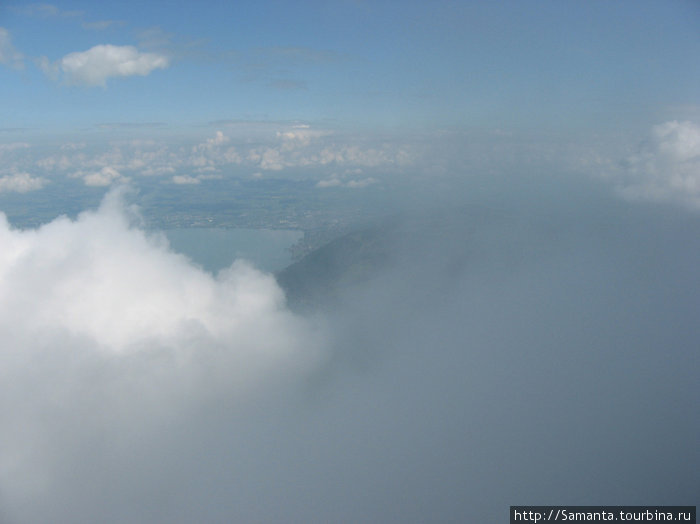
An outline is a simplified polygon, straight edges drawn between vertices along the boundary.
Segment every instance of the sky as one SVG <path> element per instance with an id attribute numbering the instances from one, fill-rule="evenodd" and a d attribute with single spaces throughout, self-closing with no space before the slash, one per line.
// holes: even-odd
<path id="1" fill-rule="evenodd" d="M 0 3 L 0 193 L 0 522 L 11 524 L 95 522 L 502 522 L 512 504 L 696 505 L 700 488 L 698 348 L 700 227 L 700 4 L 694 1 L 358 2 L 88 2 Z M 173 247 L 165 233 L 145 224 L 154 202 L 215 215 L 244 181 L 249 194 L 281 181 L 306 191 L 300 202 L 366 203 L 392 219 L 363 224 L 380 233 L 382 256 L 340 279 L 331 301 L 306 311 L 293 306 L 274 275 L 242 259 L 210 272 Z"/>
<path id="2" fill-rule="evenodd" d="M 322 122 L 341 127 L 422 129 L 427 127 L 528 128 L 543 126 L 561 131 L 642 124 L 688 117 L 683 108 L 697 112 L 699 74 L 694 59 L 700 48 L 697 35 L 700 11 L 695 1 L 664 2 L 541 2 L 531 5 L 511 1 L 496 4 L 476 2 L 366 2 L 215 2 L 191 3 L 149 2 L 36 4 L 5 1 L 0 9 L 2 81 L 0 94 L 8 101 L 0 116 L 4 127 L 70 132 L 106 123 L 161 123 L 185 127 L 225 119 Z"/>
<path id="3" fill-rule="evenodd" d="M 11 194 L 50 190 L 54 181 L 82 181 L 85 186 L 106 188 L 127 181 L 138 187 L 143 176 L 162 183 L 194 186 L 227 176 L 256 178 L 296 176 L 313 180 L 322 188 L 403 190 L 411 180 L 433 189 L 441 184 L 440 175 L 510 171 L 516 166 L 530 170 L 576 172 L 579 176 L 604 177 L 614 190 L 632 198 L 698 205 L 697 166 L 700 76 L 694 57 L 700 53 L 700 9 L 695 1 L 664 2 L 484 2 L 308 2 L 92 3 L 71 2 L 51 4 L 4 2 L 0 7 L 0 94 L 7 103 L 0 108 L 0 193 Z"/>

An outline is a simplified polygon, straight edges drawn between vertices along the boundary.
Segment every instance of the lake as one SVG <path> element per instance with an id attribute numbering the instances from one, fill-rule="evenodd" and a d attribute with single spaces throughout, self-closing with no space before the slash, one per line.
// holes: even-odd
<path id="1" fill-rule="evenodd" d="M 303 232 L 296 230 L 285 230 L 222 228 L 184 228 L 164 230 L 173 250 L 185 255 L 208 271 L 215 274 L 221 269 L 228 267 L 236 259 L 245 259 L 259 269 L 270 272 L 274 272 L 284 268 L 292 262 L 289 248 L 303 237 Z"/>

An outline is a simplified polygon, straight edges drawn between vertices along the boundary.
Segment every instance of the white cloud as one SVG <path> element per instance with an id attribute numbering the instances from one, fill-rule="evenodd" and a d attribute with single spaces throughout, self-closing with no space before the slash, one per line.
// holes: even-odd
<path id="1" fill-rule="evenodd" d="M 21 69 L 25 66 L 23 61 L 24 56 L 13 46 L 9 32 L 4 28 L 0 27 L 0 63 L 16 69 Z"/>
<path id="2" fill-rule="evenodd" d="M 295 125 L 275 133 L 276 142 L 262 147 L 257 147 L 248 151 L 247 160 L 264 170 L 279 170 L 292 167 L 318 167 L 332 165 L 339 167 L 357 166 L 366 167 L 388 167 L 403 168 L 414 163 L 417 156 L 411 148 L 403 144 L 383 143 L 370 144 L 353 141 L 343 142 L 330 138 L 334 133 L 321 129 L 312 129 L 307 125 Z"/>
<path id="3" fill-rule="evenodd" d="M 266 149 L 262 152 L 259 166 L 261 169 L 277 171 L 281 170 L 287 165 L 291 165 L 285 161 L 280 150 L 271 147 Z"/>
<path id="4" fill-rule="evenodd" d="M 157 176 L 171 174 L 175 172 L 175 168 L 172 166 L 159 166 L 155 167 L 147 167 L 141 170 L 141 174 L 145 176 Z"/>
<path id="5" fill-rule="evenodd" d="M 42 169 L 49 171 L 57 170 L 64 171 L 69 169 L 77 164 L 82 164 L 85 159 L 84 155 L 69 156 L 65 154 L 53 155 L 41 158 L 35 161 L 36 166 Z"/>
<path id="6" fill-rule="evenodd" d="M 101 31 L 108 29 L 115 26 L 122 26 L 126 24 L 122 21 L 114 20 L 98 20 L 100 21 L 87 22 L 83 22 L 82 25 L 83 28 L 88 30 Z"/>
<path id="7" fill-rule="evenodd" d="M 331 178 L 321 180 L 315 185 L 320 188 L 341 187 L 356 189 L 360 189 L 368 186 L 377 183 L 376 179 L 372 177 L 368 177 L 363 179 L 355 179 L 344 181 L 336 176 L 332 176 Z"/>
<path id="8" fill-rule="evenodd" d="M 173 183 L 180 185 L 185 185 L 190 184 L 195 185 L 201 183 L 201 179 L 187 175 L 176 175 L 172 177 Z"/>
<path id="9" fill-rule="evenodd" d="M 30 144 L 23 142 L 14 142 L 12 143 L 0 144 L 0 154 L 6 152 L 10 152 L 18 150 L 26 149 L 30 148 Z"/>
<path id="10" fill-rule="evenodd" d="M 219 174 L 213 173 L 215 174 L 199 174 L 196 179 L 203 180 L 219 180 L 223 178 L 223 176 Z"/>
<path id="11" fill-rule="evenodd" d="M 373 184 L 377 183 L 377 180 L 369 176 L 368 178 L 356 180 L 351 180 L 346 183 L 346 187 L 351 188 L 363 188 Z"/>
<path id="12" fill-rule="evenodd" d="M 33 232 L 15 232 L 2 225 L 3 256 L 0 273 L 3 318 L 16 317 L 20 311 L 12 306 L 17 305 L 27 313 L 25 324 L 33 325 L 40 331 L 65 330 L 73 336 L 87 336 L 95 345 L 95 349 L 121 354 L 138 351 L 149 341 L 169 345 L 187 345 L 179 336 L 190 330 L 196 335 L 227 339 L 232 334 L 242 335 L 252 329 L 245 320 L 258 324 L 257 315 L 263 314 L 262 324 L 270 320 L 262 313 L 279 314 L 282 321 L 291 320 L 283 310 L 283 297 L 272 276 L 263 274 L 244 264 L 237 264 L 220 275 L 218 280 L 200 271 L 181 256 L 170 253 L 162 237 L 152 237 L 130 226 L 130 218 L 121 201 L 121 192 L 111 192 L 98 212 L 85 212 L 75 221 L 59 219 Z M 41 282 L 45 291 L 32 297 L 24 293 L 36 290 Z M 28 303 L 20 300 L 22 296 L 29 297 Z M 259 341 L 255 346 L 265 346 L 264 341 Z M 5 279 L 12 274 L 12 282 Z"/>
<path id="13" fill-rule="evenodd" d="M 226 137 L 222 131 L 217 131 L 214 137 L 206 140 L 205 144 L 210 147 L 218 146 L 229 141 L 228 137 Z"/>
<path id="14" fill-rule="evenodd" d="M 49 147 L 36 147 L 24 142 L 0 144 L 0 153 L 7 169 L 11 164 L 15 171 L 26 171 L 38 174 L 61 174 L 74 178 L 82 178 L 87 185 L 106 186 L 116 181 L 143 176 L 165 178 L 168 182 L 183 183 L 195 183 L 194 178 L 202 182 L 213 176 L 233 176 L 243 172 L 264 174 L 271 172 L 285 177 L 284 170 L 304 168 L 307 173 L 321 181 L 328 178 L 331 173 L 339 173 L 348 187 L 363 187 L 373 183 L 380 178 L 379 168 L 386 173 L 399 171 L 413 164 L 418 156 L 411 147 L 405 144 L 364 140 L 337 138 L 327 131 L 311 129 L 308 125 L 289 125 L 268 131 L 267 136 L 250 140 L 243 136 L 230 136 L 221 130 L 188 142 L 174 143 L 162 138 L 147 140 L 115 140 L 89 143 L 67 142 Z"/>
<path id="15" fill-rule="evenodd" d="M 696 125 L 691 122 L 684 122 L 672 121 L 654 127 L 652 133 L 656 146 L 660 154 L 665 156 L 675 162 L 700 161 L 700 126 Z"/>
<path id="16" fill-rule="evenodd" d="M 46 3 L 34 3 L 22 6 L 11 7 L 12 10 L 26 16 L 45 18 L 52 18 L 56 17 L 67 18 L 81 18 L 85 15 L 83 11 L 75 10 L 67 11 L 60 9 L 54 5 Z"/>
<path id="17" fill-rule="evenodd" d="M 44 3 L 35 3 L 27 6 L 24 6 L 20 12 L 26 16 L 30 16 L 51 17 L 59 15 L 60 11 L 56 6 L 50 4 Z"/>
<path id="18" fill-rule="evenodd" d="M 126 182 L 128 179 L 122 176 L 121 173 L 114 168 L 109 166 L 106 166 L 95 172 L 89 172 L 79 171 L 71 176 L 75 178 L 82 178 L 86 186 L 105 187 L 117 182 Z"/>
<path id="19" fill-rule="evenodd" d="M 164 237 L 135 228 L 127 210 L 111 197 L 99 210 L 25 231 L 12 230 L 0 216 L 0 521 L 11 523 L 76 522 L 333 522 L 341 515 L 348 522 L 460 521 L 468 513 L 478 522 L 492 522 L 526 485 L 533 498 L 563 498 L 575 488 L 585 503 L 621 486 L 619 480 L 639 466 L 639 457 L 660 452 L 655 477 L 640 475 L 622 488 L 626 497 L 690 498 L 696 493 L 697 421 L 691 417 L 699 388 L 696 375 L 697 321 L 697 222 L 677 221 L 658 227 L 657 216 L 635 206 L 581 198 L 572 185 L 543 178 L 533 196 L 497 183 L 487 206 L 460 207 L 455 219 L 448 207 L 420 214 L 362 245 L 389 249 L 392 267 L 339 295 L 340 305 L 322 312 L 333 331 L 332 358 L 324 361 L 314 323 L 289 313 L 273 277 L 238 262 L 215 278 L 169 250 Z M 634 448 L 620 457 L 619 442 L 633 442 Z M 565 483 L 560 482 L 574 467 L 583 473 Z M 341 181 L 365 177 L 339 171 Z M 656 478 L 680 479 L 664 488 Z"/>
<path id="20" fill-rule="evenodd" d="M 320 188 L 337 187 L 343 185 L 342 181 L 337 178 L 333 177 L 332 177 L 328 179 L 321 180 L 315 185 Z"/>
<path id="21" fill-rule="evenodd" d="M 118 46 L 106 44 L 108 45 L 97 45 L 86 51 L 70 53 L 51 65 L 45 59 L 41 68 L 49 74 L 54 69 L 61 72 L 66 83 L 70 85 L 104 86 L 109 78 L 136 76 L 146 76 L 156 69 L 166 69 L 169 64 L 169 59 L 163 54 L 142 52 L 133 46 Z"/>
<path id="22" fill-rule="evenodd" d="M 35 59 L 35 63 L 38 68 L 47 76 L 54 81 L 58 81 L 60 76 L 59 64 L 56 62 L 52 63 L 46 56 L 42 56 Z"/>
<path id="23" fill-rule="evenodd" d="M 283 385 L 284 377 L 298 377 L 317 362 L 319 345 L 303 320 L 285 310 L 283 294 L 272 276 L 238 262 L 215 277 L 197 268 L 182 256 L 170 251 L 164 236 L 149 234 L 133 227 L 129 213 L 112 192 L 97 212 L 83 213 L 74 221 L 62 217 L 35 230 L 13 231 L 0 213 L 0 423 L 3 428 L 3 445 L 0 451 L 0 491 L 3 495 L 0 519 L 4 522 L 37 522 L 46 520 L 67 521 L 108 509 L 99 502 L 74 506 L 75 501 L 92 499 L 93 486 L 110 498 L 108 486 L 112 483 L 152 482 L 138 473 L 143 460 L 131 455 L 149 450 L 152 436 L 165 437 L 172 429 L 171 423 L 197 413 L 197 406 L 218 399 L 226 402 L 228 416 L 255 396 L 259 383 Z M 66 482 L 74 489 L 76 479 L 87 491 L 63 505 Z M 28 502 L 37 497 L 43 502 L 36 506 Z"/>
<path id="24" fill-rule="evenodd" d="M 285 151 L 290 151 L 302 147 L 306 147 L 310 145 L 313 140 L 333 134 L 330 131 L 311 129 L 309 125 L 295 125 L 289 130 L 277 132 L 276 136 L 282 140 L 282 149 Z"/>
<path id="25" fill-rule="evenodd" d="M 199 172 L 216 171 L 220 166 L 228 164 L 239 164 L 242 160 L 240 155 L 235 147 L 225 145 L 230 142 L 230 138 L 225 135 L 222 131 L 216 131 L 215 136 L 210 138 L 192 147 L 192 153 L 187 162 L 191 166 L 195 167 Z"/>
<path id="26" fill-rule="evenodd" d="M 22 172 L 0 177 L 0 192 L 14 192 L 25 193 L 43 188 L 47 182 L 47 180 L 41 177 L 35 177 L 25 172 Z"/>
<path id="27" fill-rule="evenodd" d="M 653 127 L 649 138 L 634 155 L 627 158 L 623 169 L 613 175 L 615 181 L 621 194 L 629 199 L 674 202 L 700 210 L 700 126 L 692 122 L 671 121 Z"/>

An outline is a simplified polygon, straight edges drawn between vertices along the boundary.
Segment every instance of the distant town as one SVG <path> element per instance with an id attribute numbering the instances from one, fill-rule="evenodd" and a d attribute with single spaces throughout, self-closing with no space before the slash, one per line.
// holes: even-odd
<path id="1" fill-rule="evenodd" d="M 304 238 L 292 248 L 292 257 L 298 259 L 310 251 L 345 232 L 386 214 L 388 209 L 382 205 L 383 193 L 380 188 L 356 190 L 343 188 L 318 188 L 314 181 L 277 179 L 256 180 L 231 178 L 211 180 L 197 186 L 165 184 L 158 180 L 141 179 L 127 198 L 128 202 L 136 205 L 147 229 L 210 228 L 281 229 L 304 231 Z M 106 192 L 105 188 L 86 187 L 74 180 L 58 180 L 42 190 L 24 194 L 0 194 L 0 209 L 15 228 L 35 228 L 63 215 L 73 218 L 86 209 L 93 209 L 98 206 Z"/>

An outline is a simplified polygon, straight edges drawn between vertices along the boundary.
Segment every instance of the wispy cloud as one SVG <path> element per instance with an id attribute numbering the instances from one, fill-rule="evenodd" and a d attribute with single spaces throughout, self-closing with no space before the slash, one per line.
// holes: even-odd
<path id="1" fill-rule="evenodd" d="M 15 48 L 12 43 L 10 34 L 8 30 L 0 26 L 0 63 L 15 69 L 22 69 L 24 66 L 24 55 Z"/>
<path id="2" fill-rule="evenodd" d="M 206 44 L 208 43 L 206 39 L 194 39 L 190 38 L 186 35 L 165 31 L 160 26 L 154 26 L 141 31 L 137 33 L 138 43 L 138 47 L 143 50 L 166 56 L 173 61 L 178 60 L 191 60 L 201 63 L 211 62 L 217 60 L 207 48 Z"/>
<path id="3" fill-rule="evenodd" d="M 116 20 L 99 20 L 101 21 L 88 22 L 84 22 L 81 24 L 84 29 L 95 31 L 103 31 L 112 28 L 120 26 L 124 26 L 126 24 L 124 21 Z"/>
<path id="4" fill-rule="evenodd" d="M 58 17 L 63 18 L 81 18 L 85 15 L 84 11 L 78 10 L 64 10 L 52 4 L 44 3 L 33 3 L 21 6 L 13 6 L 11 9 L 16 12 L 26 16 L 46 18 Z"/>
<path id="5" fill-rule="evenodd" d="M 347 58 L 332 50 L 290 46 L 274 46 L 243 50 L 231 51 L 225 54 L 226 59 L 232 63 L 241 76 L 241 80 L 245 82 L 258 82 L 270 88 L 281 90 L 303 90 L 308 89 L 308 81 L 304 80 L 304 73 L 312 69 L 324 67 L 341 62 Z"/>
<path id="6" fill-rule="evenodd" d="M 79 10 L 65 10 L 55 5 L 46 3 L 35 3 L 22 6 L 15 6 L 10 8 L 15 12 L 25 16 L 48 19 L 52 18 L 61 19 L 70 19 L 79 21 L 82 28 L 91 31 L 103 31 L 114 27 L 127 25 L 124 20 L 87 20 L 88 16 L 85 11 Z"/>
<path id="7" fill-rule="evenodd" d="M 335 62 L 342 59 L 342 55 L 336 52 L 330 50 L 296 46 L 274 46 L 270 47 L 262 47 L 253 49 L 250 54 L 252 60 L 257 63 L 271 66 L 276 65 L 290 66 L 293 65 L 300 65 L 321 64 Z"/>

